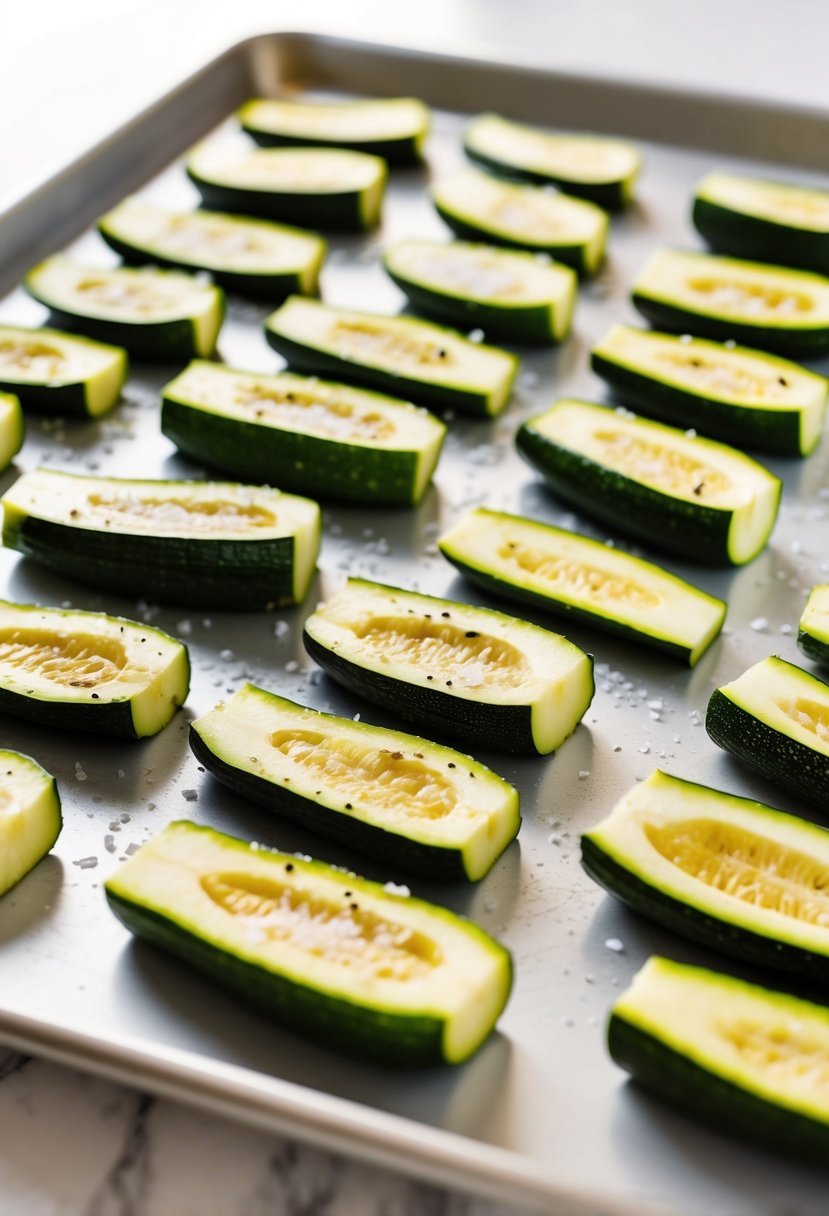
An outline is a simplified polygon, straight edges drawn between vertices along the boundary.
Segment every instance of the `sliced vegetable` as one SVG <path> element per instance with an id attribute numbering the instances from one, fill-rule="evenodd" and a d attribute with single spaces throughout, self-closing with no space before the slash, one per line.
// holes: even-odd
<path id="1" fill-rule="evenodd" d="M 547 254 L 587 275 L 595 274 L 604 259 L 609 226 L 608 213 L 591 203 L 531 186 L 510 183 L 475 170 L 467 170 L 437 182 L 432 188 L 432 199 L 441 218 L 460 236 Z"/>
<path id="2" fill-rule="evenodd" d="M 0 601 L 0 710 L 53 730 L 76 730 L 138 738 L 156 734 L 167 724 L 188 695 L 190 667 L 186 646 L 158 629 L 101 613 L 38 607 Z"/>
<path id="3" fill-rule="evenodd" d="M 105 883 L 110 908 L 131 932 L 164 948 L 238 995 L 242 1001 L 328 1046 L 406 1066 L 461 1062 L 475 1052 L 490 1033 L 507 1000 L 512 983 L 509 952 L 478 927 L 450 912 L 317 862 L 265 849 L 187 822 L 175 822 L 147 843 Z"/>
<path id="4" fill-rule="evenodd" d="M 138 198 L 128 198 L 98 222 L 99 232 L 108 245 L 128 262 L 209 271 L 216 283 L 242 294 L 266 298 L 275 303 L 293 293 L 316 295 L 319 275 L 327 243 L 317 235 L 268 221 L 203 210 L 188 212 L 170 212 Z"/>
<path id="5" fill-rule="evenodd" d="M 3 544 L 77 580 L 117 592 L 135 594 L 165 602 L 248 610 L 298 603 L 307 594 L 320 544 L 320 512 L 317 503 L 269 489 L 229 483 L 135 480 L 80 476 L 41 469 L 22 475 L 3 497 Z"/>
<path id="6" fill-rule="evenodd" d="M 632 639 L 668 653 L 693 666 L 718 635 L 725 617 L 726 604 L 654 565 L 580 535 L 524 518 L 480 508 L 470 511 L 437 542 L 442 554 L 472 582 L 519 602 L 529 603 Z"/>
<path id="7" fill-rule="evenodd" d="M 105 413 L 117 403 L 129 370 L 127 355 L 125 349 L 49 329 L 2 325 L 0 329 L 0 388 L 16 394 L 26 408 L 39 408 L 50 412 L 97 416 Z"/>
<path id="8" fill-rule="evenodd" d="M 763 804 L 679 779 L 656 769 L 646 780 L 635 785 L 604 820 L 582 837 L 582 865 L 595 881 L 632 908 L 666 928 L 731 956 L 766 967 L 799 972 L 825 984 L 829 977 L 829 831 Z"/>
<path id="9" fill-rule="evenodd" d="M 265 321 L 265 338 L 292 366 L 303 372 L 333 374 L 422 404 L 456 408 L 468 414 L 495 416 L 506 407 L 518 367 L 517 357 L 499 349 L 469 341 L 455 331 L 407 316 L 394 317 L 334 308 L 300 297 L 292 297 Z"/>
<path id="10" fill-rule="evenodd" d="M 585 198 L 611 210 L 621 209 L 631 201 L 635 181 L 641 167 L 641 156 L 637 148 L 629 142 L 590 135 L 546 131 L 507 120 L 491 112 L 477 117 L 465 131 L 464 149 L 468 157 L 485 168 L 534 183 L 557 185 L 569 194 Z"/>
<path id="11" fill-rule="evenodd" d="M 555 493 L 587 514 L 657 547 L 694 560 L 715 564 L 742 564 L 751 560 L 764 547 L 776 519 L 781 490 L 780 480 L 741 452 L 706 439 L 688 435 L 679 430 L 593 404 L 565 399 L 521 426 L 515 438 L 520 451 L 543 476 Z"/>
<path id="12" fill-rule="evenodd" d="M 45 857 L 56 842 L 62 827 L 61 803 L 55 779 L 34 760 L 16 751 L 0 750 L 0 896 L 10 890 Z"/>
<path id="13" fill-rule="evenodd" d="M 555 750 L 575 729 L 594 695 L 592 659 L 563 637 L 504 614 L 351 577 L 345 587 L 306 620 L 304 639 L 309 654 L 335 679 L 371 701 L 430 729 L 498 750 L 546 754 Z"/>
<path id="14" fill-rule="evenodd" d="M 825 417 L 829 380 L 781 358 L 742 347 L 732 347 L 697 338 L 670 336 L 616 324 L 592 352 L 592 369 L 610 385 L 616 395 L 636 409 L 679 426 L 694 428 L 713 438 L 780 455 L 808 456 L 819 442 Z"/>
<path id="15" fill-rule="evenodd" d="M 825 810 L 829 791 L 829 685 L 793 664 L 772 656 L 751 667 L 737 679 L 714 691 L 709 701 L 706 718 L 706 729 L 714 742 L 781 787 Z"/>
<path id="16" fill-rule="evenodd" d="M 409 240 L 390 249 L 385 256 L 385 270 L 406 295 L 415 310 L 458 325 L 480 325 L 488 335 L 511 338 L 518 342 L 544 344 L 561 341 L 569 335 L 577 290 L 576 274 L 568 267 L 541 262 L 535 255 L 462 242 L 445 243 Z"/>
<path id="17" fill-rule="evenodd" d="M 707 175 L 698 185 L 693 203 L 693 223 L 712 248 L 725 253 L 825 273 L 829 272 L 829 192 L 731 174 L 715 172 Z"/>
<path id="18" fill-rule="evenodd" d="M 803 653 L 818 663 L 829 666 L 829 583 L 813 587 L 799 622 L 798 644 Z"/>
<path id="19" fill-rule="evenodd" d="M 783 267 L 704 254 L 662 250 L 653 255 L 631 291 L 634 305 L 652 324 L 669 330 L 734 341 L 797 358 L 814 358 L 829 351 L 829 278 Z"/>
<path id="20" fill-rule="evenodd" d="M 434 880 L 481 879 L 517 833 L 520 822 L 518 792 L 485 766 L 458 752 L 417 737 L 317 712 L 249 684 L 191 725 L 190 744 L 198 760 L 220 781 L 266 808 L 364 852 Z"/>
<path id="21" fill-rule="evenodd" d="M 63 256 L 53 256 L 30 271 L 23 282 L 29 294 L 46 306 L 57 323 L 104 342 L 117 344 L 138 357 L 160 361 L 174 360 L 195 355 L 208 356 L 214 352 L 224 313 L 224 296 L 221 289 L 200 281 L 194 277 L 169 271 L 124 268 L 106 269 L 78 264 Z"/>
<path id="22" fill-rule="evenodd" d="M 19 398 L 14 394 L 0 391 L 0 471 L 6 469 L 22 446 L 24 435 L 23 415 Z"/>
<path id="23" fill-rule="evenodd" d="M 419 501 L 428 487 L 439 456 L 446 429 L 443 423 L 424 410 L 391 397 L 328 382 L 284 373 L 273 377 L 242 372 L 217 364 L 195 361 L 163 389 L 161 430 L 185 453 L 247 480 L 275 484 L 282 488 L 356 502 L 407 506 Z"/>
<path id="24" fill-rule="evenodd" d="M 309 147 L 293 148 L 249 149 L 207 142 L 194 150 L 186 164 L 187 173 L 208 207 L 314 228 L 356 230 L 372 228 L 379 221 L 387 177 L 387 165 L 383 159 L 358 152 Z"/>
<path id="25" fill-rule="evenodd" d="M 262 146 L 328 146 L 377 155 L 394 165 L 416 163 L 421 159 L 430 124 L 430 111 L 424 103 L 414 98 L 398 97 L 328 103 L 257 99 L 250 100 L 239 110 L 238 116 L 244 130 Z"/>

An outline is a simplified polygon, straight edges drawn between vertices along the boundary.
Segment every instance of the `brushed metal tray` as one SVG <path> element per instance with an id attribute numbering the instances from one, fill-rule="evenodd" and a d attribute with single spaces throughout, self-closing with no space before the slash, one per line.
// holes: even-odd
<path id="1" fill-rule="evenodd" d="M 172 818 L 185 816 L 283 848 L 306 851 L 381 879 L 406 879 L 249 807 L 200 773 L 186 746 L 187 722 L 248 678 L 308 704 L 385 723 L 390 719 L 332 686 L 304 657 L 299 636 L 303 615 L 349 572 L 483 603 L 495 603 L 463 584 L 435 551 L 434 539 L 467 505 L 487 503 L 607 537 L 557 504 L 516 456 L 511 441 L 517 423 L 561 395 L 604 398 L 587 365 L 589 348 L 614 320 L 634 319 L 625 293 L 648 252 L 659 244 L 697 245 L 687 217 L 692 185 L 709 168 L 731 166 L 829 186 L 829 114 L 556 74 L 528 66 L 366 45 L 313 35 L 281 34 L 256 37 L 230 50 L 0 218 L 0 291 L 10 291 L 29 264 L 76 239 L 78 253 L 107 265 L 112 258 L 88 226 L 105 208 L 136 188 L 169 205 L 196 201 L 176 158 L 250 94 L 418 94 L 438 109 L 427 168 L 393 174 L 382 232 L 332 240 L 322 291 L 330 302 L 396 312 L 403 299 L 378 265 L 383 244 L 407 236 L 445 234 L 423 193 L 429 177 L 460 164 L 461 115 L 492 108 L 525 120 L 625 134 L 645 142 L 647 165 L 633 209 L 614 221 L 608 267 L 581 292 L 573 337 L 559 350 L 524 354 L 517 391 L 508 412 L 496 422 L 454 418 L 435 484 L 420 507 L 400 514 L 327 506 L 320 573 L 303 610 L 251 615 L 177 610 L 96 593 L 0 551 L 0 591 L 13 600 L 100 609 L 152 621 L 190 644 L 194 683 L 186 711 L 156 739 L 131 746 L 82 736 L 59 737 L 3 719 L 1 743 L 33 754 L 60 779 L 66 823 L 57 848 L 0 906 L 0 1037 L 11 1044 L 246 1121 L 487 1196 L 568 1216 L 669 1213 L 717 1216 L 817 1216 L 826 1212 L 825 1177 L 711 1135 L 634 1090 L 605 1054 L 603 1024 L 612 999 L 653 951 L 726 968 L 728 964 L 628 914 L 585 879 L 578 862 L 578 833 L 601 818 L 621 793 L 655 766 L 795 810 L 793 802 L 735 766 L 707 739 L 701 720 L 711 689 L 771 652 L 797 661 L 796 628 L 806 590 L 829 575 L 827 443 L 807 461 L 768 461 L 785 480 L 784 506 L 770 546 L 749 567 L 727 573 L 663 563 L 730 602 L 725 633 L 693 672 L 583 627 L 567 633 L 597 658 L 597 698 L 574 735 L 552 759 L 481 756 L 522 790 L 522 833 L 483 883 L 471 889 L 411 883 L 418 893 L 468 914 L 501 937 L 514 952 L 518 983 L 498 1031 L 475 1059 L 460 1069 L 402 1073 L 350 1061 L 280 1031 L 160 954 L 133 942 L 105 908 L 101 883 L 127 853 Z M 116 413 L 96 423 L 30 419 L 25 447 L 0 487 L 35 465 L 139 476 L 204 476 L 204 471 L 179 458 L 157 429 L 158 390 L 174 370 L 137 365 Z M 266 309 L 234 298 L 219 347 L 227 363 L 267 371 L 280 365 L 260 334 Z M 0 319 L 38 323 L 44 310 L 14 290 L 0 305 Z"/>

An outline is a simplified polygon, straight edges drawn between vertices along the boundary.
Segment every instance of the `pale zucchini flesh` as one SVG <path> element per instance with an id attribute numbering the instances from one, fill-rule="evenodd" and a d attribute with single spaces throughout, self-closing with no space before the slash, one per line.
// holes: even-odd
<path id="1" fill-rule="evenodd" d="M 20 400 L 16 394 L 0 391 L 0 471 L 5 470 L 9 465 L 22 446 L 24 437 L 24 428 L 23 415 Z"/>
<path id="2" fill-rule="evenodd" d="M 829 583 L 813 587 L 799 622 L 798 644 L 803 653 L 822 665 L 829 666 Z"/>
<path id="3" fill-rule="evenodd" d="M 555 751 L 576 728 L 591 701 L 594 691 L 592 659 L 562 636 L 506 614 L 353 578 L 305 622 L 304 641 L 309 654 L 333 677 L 365 698 L 433 731 L 497 750 L 545 754 Z"/>
<path id="4" fill-rule="evenodd" d="M 726 604 L 654 565 L 583 536 L 525 518 L 480 508 L 470 511 L 437 541 L 442 554 L 472 581 L 508 598 L 533 604 L 662 650 L 693 666 L 720 633 L 725 616 Z"/>
<path id="5" fill-rule="evenodd" d="M 0 896 L 10 890 L 45 857 L 57 840 L 62 826 L 61 803 L 55 779 L 33 759 L 16 751 L 0 750 Z"/>
<path id="6" fill-rule="evenodd" d="M 141 848 L 105 884 L 110 907 L 132 932 L 168 950 L 266 1015 L 330 1047 L 402 1065 L 458 1063 L 472 1055 L 486 1039 L 506 1003 L 512 983 L 509 952 L 478 927 L 447 910 L 408 896 L 389 893 L 384 887 L 315 861 L 272 851 L 187 822 L 175 822 Z"/>
<path id="7" fill-rule="evenodd" d="M 334 102 L 303 102 L 258 98 L 248 101 L 237 113 L 244 130 L 262 146 L 328 146 L 372 153 L 382 157 L 391 164 L 414 163 L 421 159 L 424 145 L 430 126 L 430 111 L 424 103 L 415 98 L 401 97 Z"/>
<path id="8" fill-rule="evenodd" d="M 111 409 L 117 402 L 129 369 L 126 351 L 122 348 L 49 329 L 2 325 L 0 329 L 0 388 L 16 394 L 25 408 L 38 408 L 55 413 L 100 415 Z"/>
<path id="9" fill-rule="evenodd" d="M 829 192 L 790 184 L 719 172 L 707 174 L 696 188 L 693 210 L 693 221 L 698 230 L 713 248 L 724 253 L 826 273 L 829 268 Z"/>
<path id="10" fill-rule="evenodd" d="M 464 878 L 472 882 L 482 878 L 517 832 L 520 821 L 517 790 L 483 765 L 456 751 L 421 738 L 312 710 L 249 684 L 191 724 L 191 746 L 197 758 L 218 779 L 241 794 L 311 830 L 432 880 Z"/>

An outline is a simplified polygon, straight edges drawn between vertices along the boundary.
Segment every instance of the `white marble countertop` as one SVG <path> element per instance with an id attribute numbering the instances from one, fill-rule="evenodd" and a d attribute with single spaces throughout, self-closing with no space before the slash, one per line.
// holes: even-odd
<path id="1" fill-rule="evenodd" d="M 825 46 L 829 14 L 808 0 L 790 0 L 784 10 L 762 0 L 692 0 L 680 7 L 657 0 L 588 0 L 567 6 L 536 0 L 418 0 L 416 26 L 410 8 L 374 0 L 305 0 L 301 8 L 271 0 L 237 0 L 234 5 L 168 0 L 33 0 L 19 6 L 0 43 L 0 94 L 3 98 L 3 171 L 0 175 L 0 208 L 87 147 L 226 45 L 259 30 L 299 28 L 474 52 L 476 46 L 494 47 L 507 58 L 512 47 L 539 64 L 585 72 L 664 81 L 821 106 L 829 103 L 825 87 Z M 506 1216 L 503 1210 L 348 1161 L 48 1063 L 0 1050 L 0 1216 L 299 1216 Z"/>

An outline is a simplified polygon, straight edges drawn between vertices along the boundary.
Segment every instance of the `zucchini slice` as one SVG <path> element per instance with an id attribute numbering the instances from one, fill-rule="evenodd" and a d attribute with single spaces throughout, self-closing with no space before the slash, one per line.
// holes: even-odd
<path id="1" fill-rule="evenodd" d="M 512 977 L 510 953 L 481 929 L 448 911 L 321 863 L 266 849 L 181 820 L 170 825 L 140 849 L 105 884 L 110 908 L 132 933 L 161 946 L 277 1020 L 332 1047 L 400 1065 L 459 1063 L 473 1054 L 488 1036 L 508 999 Z"/>
<path id="2" fill-rule="evenodd" d="M 730 340 L 797 358 L 814 358 L 829 351 L 829 278 L 803 271 L 700 253 L 661 250 L 653 255 L 631 291 L 633 304 L 651 324 L 668 330 Z"/>
<path id="3" fill-rule="evenodd" d="M 558 496 L 597 519 L 647 543 L 689 559 L 716 565 L 743 564 L 755 557 L 765 545 L 777 516 L 782 482 L 743 453 L 702 437 L 691 437 L 680 430 L 589 403 L 564 399 L 520 427 L 515 438 L 519 449 Z"/>
<path id="4" fill-rule="evenodd" d="M 22 446 L 24 435 L 23 415 L 19 398 L 15 394 L 0 391 L 0 471 L 5 470 L 9 465 Z"/>
<path id="5" fill-rule="evenodd" d="M 705 340 L 650 332 L 617 324 L 591 352 L 592 369 L 609 384 L 617 397 L 639 410 L 678 426 L 695 428 L 712 438 L 785 456 L 808 456 L 820 441 L 829 390 L 828 379 L 781 358 L 742 347 L 731 347 Z"/>
<path id="6" fill-rule="evenodd" d="M 127 352 L 122 348 L 49 329 L 0 325 L 0 388 L 16 394 L 24 406 L 58 414 L 99 416 L 112 409 L 118 400 L 129 371 Z"/>
<path id="7" fill-rule="evenodd" d="M 803 653 L 818 663 L 829 666 L 829 584 L 817 585 L 812 589 L 799 622 L 798 644 Z"/>
<path id="8" fill-rule="evenodd" d="M 609 816 L 582 837 L 582 864 L 591 878 L 630 907 L 664 927 L 731 956 L 766 967 L 802 973 L 823 984 L 829 980 L 829 832 L 802 819 L 757 802 L 673 777 L 657 769 L 643 782 L 636 784 L 616 805 Z"/>
<path id="9" fill-rule="evenodd" d="M 541 262 L 532 254 L 461 242 L 445 243 L 409 240 L 398 244 L 386 253 L 384 263 L 387 273 L 406 295 L 415 310 L 458 325 L 479 325 L 490 335 L 510 338 L 520 343 L 545 344 L 560 342 L 569 335 L 577 291 L 577 277 L 569 267 Z"/>
<path id="10" fill-rule="evenodd" d="M 377 155 L 393 165 L 413 164 L 421 160 L 431 121 L 429 108 L 420 100 L 408 97 L 397 97 L 328 103 L 257 99 L 249 100 L 237 113 L 243 129 L 261 146 L 325 146 Z"/>
<path id="11" fill-rule="evenodd" d="M 478 416 L 497 416 L 507 405 L 518 368 L 518 359 L 504 350 L 469 341 L 454 330 L 406 316 L 395 317 L 335 308 L 300 297 L 292 297 L 265 320 L 265 338 L 292 366 L 303 372 L 331 374 L 426 405 L 457 409 Z"/>
<path id="12" fill-rule="evenodd" d="M 46 856 L 58 839 L 62 826 L 61 802 L 55 779 L 34 760 L 16 751 L 0 750 L 0 896 L 10 890 Z"/>
<path id="13" fill-rule="evenodd" d="M 158 629 L 101 613 L 38 607 L 0 601 L 0 711 L 54 730 L 73 730 L 112 734 L 131 739 L 154 735 L 166 726 L 188 695 L 190 668 L 186 646 Z"/>
<path id="14" fill-rule="evenodd" d="M 197 758 L 218 780 L 259 804 L 323 835 L 433 880 L 482 879 L 518 831 L 520 820 L 518 791 L 483 765 L 460 753 L 418 737 L 320 713 L 248 684 L 231 698 L 191 724 L 190 745 Z"/>
<path id="15" fill-rule="evenodd" d="M 186 163 L 186 172 L 208 207 L 258 216 L 302 227 L 319 227 L 325 229 L 359 230 L 373 228 L 379 221 L 388 172 L 386 162 L 378 157 L 359 152 L 310 148 L 247 149 L 210 142 L 195 149 Z"/>
<path id="16" fill-rule="evenodd" d="M 630 142 L 589 135 L 547 131 L 508 120 L 493 113 L 478 116 L 465 131 L 463 144 L 466 155 L 484 168 L 537 184 L 554 184 L 571 195 L 588 199 L 611 211 L 621 209 L 631 201 L 635 182 L 641 167 L 641 153 Z"/>
<path id="17" fill-rule="evenodd" d="M 693 203 L 693 222 L 698 231 L 715 250 L 732 255 L 825 273 L 829 272 L 829 192 L 795 186 L 789 184 L 715 172 L 706 176 L 698 185 Z"/>
<path id="18" fill-rule="evenodd" d="M 344 588 L 316 610 L 305 623 L 304 641 L 309 654 L 333 677 L 353 691 L 406 719 L 490 749 L 545 755 L 557 749 L 575 729 L 590 704 L 594 690 L 592 659 L 564 637 L 505 614 L 351 577 Z"/>
<path id="19" fill-rule="evenodd" d="M 829 793 L 829 685 L 797 666 L 771 655 L 747 670 L 737 679 L 714 691 L 709 701 L 706 717 L 706 730 L 715 743 L 782 788 L 825 810 Z"/>
<path id="20" fill-rule="evenodd" d="M 631 986 L 615 1003 L 607 1030 L 611 1057 L 643 1085 L 704 1124 L 759 1143 L 768 1148 L 825 1165 L 829 1148 L 829 1104 L 825 1079 L 829 1056 L 829 1010 L 824 1006 L 720 974 L 653 956 L 634 978 Z"/>
<path id="21" fill-rule="evenodd" d="M 268 221 L 203 210 L 191 212 L 170 212 L 138 198 L 128 198 L 99 220 L 98 229 L 105 242 L 129 263 L 152 264 L 175 269 L 208 271 L 217 284 L 240 294 L 266 298 L 275 303 L 294 293 L 317 295 L 319 273 L 327 248 L 325 240 L 314 234 Z"/>
<path id="22" fill-rule="evenodd" d="M 228 483 L 138 480 L 80 476 L 42 469 L 22 475 L 3 497 L 3 544 L 81 582 L 168 603 L 239 610 L 255 610 L 299 603 L 308 591 L 320 545 L 320 511 L 317 503 L 271 489 Z"/>
<path id="23" fill-rule="evenodd" d="M 606 212 L 592 203 L 531 186 L 510 183 L 471 168 L 439 181 L 432 188 L 432 200 L 442 219 L 459 236 L 546 254 L 586 275 L 595 274 L 604 259 L 609 227 L 609 218 Z"/>
<path id="24" fill-rule="evenodd" d="M 525 518 L 480 508 L 468 512 L 454 527 L 438 539 L 438 545 L 444 556 L 474 583 L 513 600 L 528 603 L 654 647 L 693 666 L 718 635 L 725 617 L 726 604 L 654 565 L 586 537 Z"/>
<path id="25" fill-rule="evenodd" d="M 57 323 L 101 341 L 125 347 L 131 354 L 144 359 L 170 361 L 197 355 L 208 357 L 213 354 L 224 314 L 224 295 L 221 289 L 178 272 L 126 268 L 106 269 L 81 265 L 59 255 L 46 260 L 27 274 L 23 284 L 31 296 L 46 306 Z"/>
<path id="26" fill-rule="evenodd" d="M 419 502 L 428 487 L 446 434 L 446 426 L 427 411 L 394 398 L 325 381 L 283 373 L 272 377 L 243 372 L 212 363 L 196 360 L 162 390 L 161 430 L 185 453 L 249 481 L 275 483 L 284 489 L 360 503 L 406 506 Z"/>

